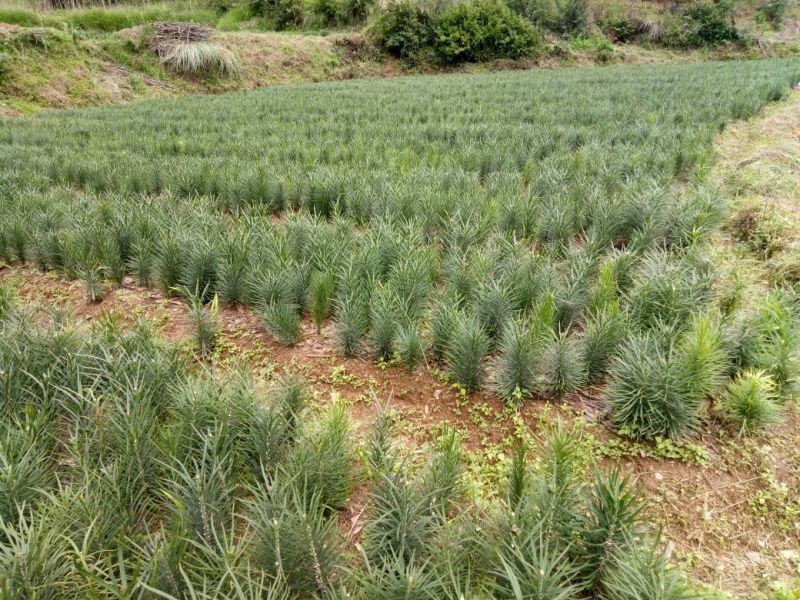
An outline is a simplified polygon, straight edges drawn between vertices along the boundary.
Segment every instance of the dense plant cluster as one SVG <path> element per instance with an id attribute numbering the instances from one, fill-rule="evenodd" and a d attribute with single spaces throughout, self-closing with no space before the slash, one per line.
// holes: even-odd
<path id="1" fill-rule="evenodd" d="M 474 62 L 502 58 L 515 59 L 540 53 L 543 48 L 542 36 L 530 23 L 513 12 L 504 3 L 493 0 L 479 0 L 451 5 L 439 15 L 432 15 L 429 10 L 412 0 L 402 0 L 388 5 L 378 13 L 371 24 L 369 31 L 372 38 L 378 45 L 394 55 L 409 60 L 418 59 L 425 51 L 443 63 Z"/>
<path id="2" fill-rule="evenodd" d="M 466 496 L 460 445 L 453 432 L 444 432 L 419 463 L 395 447 L 388 415 L 379 416 L 357 461 L 343 406 L 312 407 L 302 380 L 288 374 L 264 389 L 242 372 L 221 378 L 197 371 L 181 352 L 160 342 L 144 322 L 125 334 L 110 320 L 98 322 L 91 335 L 81 335 L 61 316 L 40 327 L 39 317 L 15 307 L 6 286 L 0 292 L 0 558 L 0 589 L 7 598 L 192 598 L 196 599 L 319 598 L 339 599 L 476 598 L 532 598 L 628 598 L 679 599 L 691 597 L 683 577 L 668 565 L 642 514 L 645 502 L 620 472 L 586 474 L 577 433 L 556 428 L 534 469 L 523 445 L 516 450 L 505 493 L 481 509 Z M 350 545 L 350 518 L 339 520 L 357 481 L 370 490 L 358 525 L 363 528 L 357 549 Z"/>
<path id="3" fill-rule="evenodd" d="M 467 390 L 490 388 L 516 403 L 535 394 L 562 397 L 590 382 L 605 384 L 613 419 L 641 435 L 684 436 L 698 430 L 710 398 L 722 395 L 729 380 L 751 372 L 768 379 L 769 398 L 775 403 L 791 394 L 797 372 L 796 299 L 776 291 L 756 307 L 736 307 L 706 256 L 704 241 L 717 227 L 725 211 L 724 200 L 701 184 L 714 136 L 729 119 L 752 115 L 798 80 L 800 64 L 793 59 L 774 61 L 401 79 L 293 87 L 217 97 L 50 114 L 7 122 L 0 131 L 0 256 L 12 263 L 28 262 L 85 282 L 90 300 L 100 300 L 105 287 L 132 275 L 143 285 L 186 290 L 201 301 L 248 305 L 278 342 L 291 346 L 302 338 L 301 320 L 308 315 L 336 341 L 343 355 L 363 354 L 415 369 L 425 356 Z M 769 421 L 726 409 L 747 424 Z"/>

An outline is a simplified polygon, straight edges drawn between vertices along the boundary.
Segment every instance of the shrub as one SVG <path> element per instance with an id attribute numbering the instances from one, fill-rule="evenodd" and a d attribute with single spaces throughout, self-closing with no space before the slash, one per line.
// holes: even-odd
<path id="1" fill-rule="evenodd" d="M 446 356 L 449 370 L 455 381 L 469 391 L 474 391 L 480 388 L 483 382 L 485 374 L 483 361 L 489 350 L 489 339 L 478 321 L 474 318 L 466 318 L 457 325 L 447 351 Z"/>
<path id="2" fill-rule="evenodd" d="M 541 28 L 553 31 L 557 29 L 558 18 L 559 12 L 555 0 L 510 0 L 507 4 L 513 11 L 526 19 L 535 25 Z"/>
<path id="3" fill-rule="evenodd" d="M 11 64 L 10 56 L 4 52 L 0 52 L 0 84 L 2 84 L 9 76 L 11 72 Z"/>
<path id="4" fill-rule="evenodd" d="M 767 0 L 762 3 L 758 10 L 759 14 L 762 15 L 764 19 L 768 21 L 776 28 L 780 28 L 782 25 L 788 11 L 790 4 L 790 0 Z"/>
<path id="5" fill-rule="evenodd" d="M 369 28 L 369 33 L 378 46 L 382 47 L 391 54 L 407 60 L 413 60 L 421 51 L 432 43 L 434 36 L 434 30 L 429 17 L 415 0 L 398 0 L 389 3 L 379 11 Z"/>
<path id="6" fill-rule="evenodd" d="M 558 9 L 557 18 L 557 32 L 566 35 L 574 35 L 581 34 L 587 31 L 589 26 L 588 4 L 586 0 L 555 0 Z"/>
<path id="7" fill-rule="evenodd" d="M 681 16 L 684 29 L 684 36 L 688 44 L 694 46 L 715 45 L 739 39 L 740 35 L 738 31 L 732 23 L 731 9 L 729 4 L 724 0 L 718 0 L 714 2 L 706 0 L 702 0 L 684 9 Z"/>
<path id="8" fill-rule="evenodd" d="M 639 18 L 633 12 L 633 8 L 621 3 L 615 3 L 606 7 L 602 14 L 598 17 L 597 22 L 602 32 L 613 41 L 621 43 L 626 43 L 631 41 L 643 31 L 643 25 Z"/>
<path id="9" fill-rule="evenodd" d="M 305 16 L 304 4 L 302 0 L 252 0 L 251 7 L 253 13 L 264 17 L 269 24 L 277 30 L 281 30 L 290 29 L 301 25 Z"/>
<path id="10" fill-rule="evenodd" d="M 477 62 L 501 58 L 516 59 L 537 54 L 542 48 L 542 35 L 529 23 L 514 13 L 504 4 L 498 0 L 473 0 L 475 1 L 456 4 L 444 12 L 436 27 L 435 51 L 444 62 L 454 63 L 463 62 Z"/>
<path id="11" fill-rule="evenodd" d="M 162 60 L 166 66 L 175 72 L 183 75 L 207 77 L 211 76 L 226 77 L 236 77 L 239 72 L 239 66 L 232 54 L 226 49 L 218 45 L 207 42 L 196 42 L 192 43 L 179 43 L 172 46 L 164 55 Z"/>
<path id="12" fill-rule="evenodd" d="M 774 382 L 770 376 L 764 372 L 747 370 L 741 373 L 729 384 L 721 403 L 724 416 L 739 427 L 741 433 L 750 432 L 780 422 L 780 405 L 777 401 L 775 386 Z"/>
<path id="13" fill-rule="evenodd" d="M 372 8 L 376 5 L 376 0 L 338 0 L 336 8 L 336 20 L 342 24 L 351 24 L 363 22 Z"/>

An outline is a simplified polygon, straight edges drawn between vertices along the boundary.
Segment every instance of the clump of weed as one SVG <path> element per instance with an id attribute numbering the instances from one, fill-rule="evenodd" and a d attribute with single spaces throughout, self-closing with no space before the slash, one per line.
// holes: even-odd
<path id="1" fill-rule="evenodd" d="M 396 348 L 396 352 L 399 359 L 406 369 L 410 372 L 417 368 L 424 358 L 423 344 L 417 327 L 413 325 L 408 325 L 401 328 L 397 335 Z"/>
<path id="2" fill-rule="evenodd" d="M 485 375 L 484 359 L 489 352 L 490 340 L 478 320 L 473 317 L 466 317 L 458 324 L 451 338 L 446 354 L 448 368 L 455 381 L 469 391 L 475 391 L 482 386 Z"/>
<path id="3" fill-rule="evenodd" d="M 316 271 L 310 276 L 308 297 L 307 302 L 308 310 L 315 324 L 318 334 L 320 331 L 323 323 L 330 314 L 332 307 L 335 289 L 335 279 L 332 273 L 328 271 L 323 272 Z"/>
<path id="4" fill-rule="evenodd" d="M 747 433 L 761 429 L 781 421 L 781 407 L 777 400 L 774 381 L 767 373 L 755 371 L 744 371 L 729 383 L 726 391 L 721 400 L 721 406 L 725 417 L 739 427 L 740 433 Z"/>
<path id="5" fill-rule="evenodd" d="M 266 305 L 259 312 L 259 316 L 264 326 L 275 338 L 281 344 L 287 346 L 295 346 L 302 338 L 302 331 L 301 318 L 297 306 L 287 302 L 274 302 Z"/>
<path id="6" fill-rule="evenodd" d="M 216 44 L 208 42 L 194 42 L 192 43 L 177 43 L 172 45 L 169 50 L 162 56 L 162 60 L 167 67 L 179 74 L 197 76 L 236 77 L 240 73 L 239 65 L 230 51 Z"/>
<path id="7" fill-rule="evenodd" d="M 542 373 L 541 388 L 545 393 L 552 394 L 562 397 L 567 393 L 577 390 L 587 381 L 587 369 L 582 348 L 583 343 L 580 337 L 563 332 L 555 336 L 542 357 L 541 369 Z"/>

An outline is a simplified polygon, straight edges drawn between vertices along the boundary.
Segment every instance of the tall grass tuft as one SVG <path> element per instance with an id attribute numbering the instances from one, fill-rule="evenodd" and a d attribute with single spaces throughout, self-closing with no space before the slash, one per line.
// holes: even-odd
<path id="1" fill-rule="evenodd" d="M 347 292 L 342 296 L 338 298 L 336 304 L 336 336 L 339 347 L 343 354 L 349 357 L 356 356 L 362 348 L 364 333 L 368 327 L 369 321 L 369 315 L 360 299 L 352 292 Z"/>
<path id="2" fill-rule="evenodd" d="M 170 69 L 182 75 L 196 76 L 237 77 L 240 71 L 239 65 L 230 51 L 216 44 L 208 42 L 176 43 L 161 57 L 165 65 Z"/>
<path id="3" fill-rule="evenodd" d="M 281 344 L 287 346 L 295 346 L 302 338 L 302 327 L 300 315 L 296 305 L 284 302 L 277 302 L 268 304 L 257 312 L 264 326 L 271 335 Z"/>
<path id="4" fill-rule="evenodd" d="M 329 271 L 314 271 L 310 277 L 307 304 L 308 310 L 315 324 L 318 335 L 319 334 L 323 323 L 331 313 L 335 290 L 335 276 Z"/>
<path id="5" fill-rule="evenodd" d="M 435 302 L 430 312 L 429 319 L 429 325 L 431 337 L 430 351 L 433 357 L 437 360 L 441 360 L 445 358 L 454 331 L 459 320 L 460 314 L 452 299 L 444 295 Z"/>
<path id="6" fill-rule="evenodd" d="M 302 597 L 310 597 L 324 593 L 335 579 L 340 566 L 341 548 L 336 517 L 326 515 L 324 504 L 320 501 L 320 492 L 309 494 L 299 479 L 300 473 L 293 476 L 282 472 L 265 486 L 253 490 L 253 500 L 249 502 L 247 516 L 250 532 L 250 559 L 253 565 L 274 579 L 284 580 L 293 594 Z"/>
<path id="7" fill-rule="evenodd" d="M 388 360 L 392 357 L 398 330 L 399 321 L 398 298 L 390 288 L 380 287 L 373 293 L 370 309 L 371 330 L 370 335 L 371 346 L 376 357 L 381 360 Z"/>
<path id="8" fill-rule="evenodd" d="M 220 332 L 219 304 L 216 294 L 207 306 L 201 299 L 203 295 L 197 290 L 192 293 L 186 290 L 182 291 L 190 303 L 190 318 L 193 325 L 193 334 L 196 350 L 201 357 L 208 358 L 215 348 Z"/>
<path id="9" fill-rule="evenodd" d="M 420 365 L 424 358 L 424 354 L 423 343 L 420 337 L 419 330 L 415 325 L 410 324 L 401 328 L 398 333 L 395 346 L 397 356 L 408 372 L 412 372 Z"/>
<path id="10" fill-rule="evenodd" d="M 627 426 L 640 436 L 653 436 L 680 437 L 692 434 L 698 426 L 699 397 L 688 397 L 683 372 L 672 356 L 672 348 L 669 341 L 659 340 L 652 334 L 632 335 L 622 346 L 609 371 L 609 383 L 607 394 L 612 410 L 612 417 L 617 424 Z"/>
<path id="11" fill-rule="evenodd" d="M 721 404 L 725 417 L 739 427 L 740 433 L 750 433 L 781 421 L 781 407 L 776 398 L 776 387 L 771 377 L 764 372 L 750 371 L 744 371 L 730 382 L 722 399 Z"/>
<path id="12" fill-rule="evenodd" d="M 484 329 L 478 320 L 473 317 L 467 317 L 457 324 L 446 353 L 446 358 L 449 371 L 456 382 L 468 391 L 478 390 L 483 384 L 485 373 L 484 360 L 489 351 L 490 341 Z"/>
<path id="13" fill-rule="evenodd" d="M 580 335 L 568 335 L 565 331 L 553 337 L 543 356 L 541 364 L 541 387 L 544 392 L 562 397 L 567 393 L 577 390 L 587 381 L 587 368 L 582 348 L 584 344 Z"/>
<path id="14" fill-rule="evenodd" d="M 349 444 L 350 429 L 345 408 L 338 402 L 331 407 L 325 419 L 314 426 L 308 424 L 298 437 L 288 462 L 290 473 L 297 473 L 297 484 L 310 500 L 316 496 L 321 506 L 334 510 L 339 510 L 345 507 L 356 480 L 356 475 Z"/>
<path id="15" fill-rule="evenodd" d="M 499 354 L 495 362 L 495 378 L 494 387 L 498 394 L 507 401 L 518 402 L 533 395 L 536 388 L 536 368 L 543 349 L 532 330 L 525 322 L 518 320 L 513 322 L 506 327 L 499 345 Z"/>

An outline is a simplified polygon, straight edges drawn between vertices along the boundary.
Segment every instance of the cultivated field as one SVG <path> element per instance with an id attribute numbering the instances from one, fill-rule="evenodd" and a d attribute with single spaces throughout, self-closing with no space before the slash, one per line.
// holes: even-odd
<path id="1" fill-rule="evenodd" d="M 0 584 L 7 597 L 198 598 L 541 598 L 672 599 L 695 597 L 701 587 L 670 565 L 672 547 L 650 522 L 654 512 L 614 460 L 630 454 L 698 462 L 724 454 L 724 438 L 742 441 L 794 415 L 798 298 L 791 286 L 773 284 L 754 299 L 721 261 L 718 239 L 730 199 L 710 182 L 715 139 L 732 120 L 753 117 L 800 82 L 800 59 L 352 81 L 54 113 L 0 122 L 0 260 L 7 263 L 0 303 Z M 360 389 L 355 405 L 320 384 L 311 365 L 320 351 L 335 360 L 361 360 L 386 378 L 418 390 L 402 402 L 443 416 L 422 443 L 391 404 L 384 384 L 334 368 L 327 383 Z M 91 329 L 26 306 L 27 287 L 39 278 L 26 264 L 57 275 L 37 284 L 55 305 L 60 290 L 82 288 Z M 163 341 L 158 323 L 135 322 L 148 298 L 189 308 L 184 320 L 191 347 Z M 223 338 L 233 320 L 256 323 L 280 350 L 253 344 L 237 358 Z M 587 440 L 599 435 L 565 423 L 586 420 L 622 436 L 600 454 Z M 138 294 L 121 321 L 101 311 L 124 290 Z M 496 458 L 477 472 L 469 456 L 490 445 Z M 491 405 L 514 425 L 491 434 Z M 538 425 L 521 417 L 527 405 L 544 402 Z M 758 248 L 758 229 L 737 220 L 736 229 Z M 426 393 L 431 377 L 455 399 Z M 791 522 L 782 535 L 796 545 Z"/>

